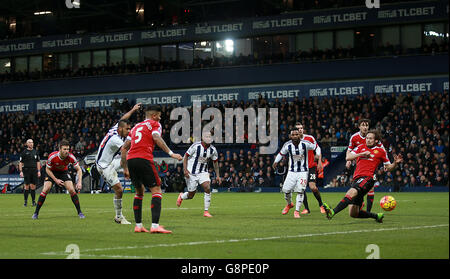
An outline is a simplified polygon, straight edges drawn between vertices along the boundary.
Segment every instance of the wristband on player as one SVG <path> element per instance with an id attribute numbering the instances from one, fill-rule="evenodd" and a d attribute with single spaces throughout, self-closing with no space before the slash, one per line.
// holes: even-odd
<path id="1" fill-rule="evenodd" d="M 170 150 L 168 154 L 170 156 L 172 156 L 174 154 L 173 151 Z"/>

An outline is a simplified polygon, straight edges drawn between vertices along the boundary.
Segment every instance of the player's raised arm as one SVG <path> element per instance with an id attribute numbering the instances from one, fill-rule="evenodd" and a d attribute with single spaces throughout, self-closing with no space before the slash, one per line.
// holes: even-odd
<path id="1" fill-rule="evenodd" d="M 120 120 L 125 120 L 129 119 L 134 112 L 140 109 L 142 104 L 141 103 L 137 103 L 132 109 L 122 116 Z"/>
<path id="2" fill-rule="evenodd" d="M 168 153 L 170 157 L 179 160 L 177 161 L 181 161 L 184 158 L 179 154 L 173 153 L 162 138 L 159 133 L 152 133 L 152 136 L 154 141 L 164 152 Z"/>

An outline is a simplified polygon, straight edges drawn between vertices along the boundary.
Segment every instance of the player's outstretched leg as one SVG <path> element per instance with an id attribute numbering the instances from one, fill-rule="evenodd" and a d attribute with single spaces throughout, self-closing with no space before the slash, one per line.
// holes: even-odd
<path id="1" fill-rule="evenodd" d="M 39 197 L 34 214 L 33 213 L 32 219 L 38 219 L 39 212 L 45 201 L 47 194 L 46 192 L 42 191 Z"/>
<path id="2" fill-rule="evenodd" d="M 80 204 L 78 196 L 76 192 L 74 192 L 69 195 L 71 195 L 71 199 L 76 208 L 78 216 L 82 219 L 86 218 L 85 217 L 85 216 L 82 212 L 80 206 Z"/>
<path id="3" fill-rule="evenodd" d="M 196 192 L 183 192 L 185 193 L 180 193 L 178 196 L 176 204 L 178 208 L 179 207 L 180 207 L 183 200 L 193 199 L 192 198 L 194 197 L 195 193 Z"/>
<path id="4" fill-rule="evenodd" d="M 335 214 L 334 211 L 328 204 L 324 202 L 323 205 L 324 208 L 326 213 L 326 216 L 330 221 Z"/>
<path id="5" fill-rule="evenodd" d="M 382 213 L 373 213 L 362 210 L 359 210 L 359 208 L 355 206 L 354 206 L 350 208 L 350 216 L 354 218 L 364 218 L 362 219 L 370 218 L 374 219 L 376 222 L 381 223 L 383 222 L 384 214 Z"/>
<path id="6" fill-rule="evenodd" d="M 371 212 L 372 207 L 374 199 L 374 190 L 372 189 L 368 192 L 367 197 L 367 206 L 366 208 L 367 212 Z"/>
<path id="7" fill-rule="evenodd" d="M 47 195 L 50 191 L 52 186 L 52 182 L 48 181 L 47 180 L 44 184 L 42 191 L 39 197 L 38 202 L 36 206 L 35 211 L 32 217 L 32 219 L 38 219 L 39 212 L 45 201 Z"/>

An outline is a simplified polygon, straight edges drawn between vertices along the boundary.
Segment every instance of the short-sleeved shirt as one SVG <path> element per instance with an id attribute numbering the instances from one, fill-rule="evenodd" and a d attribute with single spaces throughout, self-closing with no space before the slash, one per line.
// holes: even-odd
<path id="1" fill-rule="evenodd" d="M 36 150 L 35 149 L 29 150 L 30 149 L 25 149 L 25 150 L 21 152 L 19 161 L 22 163 L 24 168 L 37 169 L 37 162 L 41 161 L 40 160 L 40 158 Z"/>
<path id="2" fill-rule="evenodd" d="M 67 171 L 68 169 L 69 164 L 71 164 L 75 167 L 78 166 L 78 162 L 75 156 L 71 153 L 69 153 L 67 157 L 63 159 L 60 157 L 60 153 L 59 151 L 55 151 L 49 155 L 46 165 L 51 171 L 56 171 L 58 172 Z"/>
<path id="3" fill-rule="evenodd" d="M 376 146 L 369 148 L 366 144 L 362 144 L 352 151 L 353 154 L 358 154 L 369 150 L 371 154 L 370 157 L 358 157 L 356 163 L 356 167 L 353 178 L 367 176 L 372 178 L 377 168 L 381 163 L 385 164 L 391 164 L 386 151 L 383 147 Z"/>
<path id="4" fill-rule="evenodd" d="M 127 160 L 135 158 L 140 158 L 148 160 L 153 162 L 153 154 L 155 143 L 153 140 L 153 134 L 162 134 L 162 128 L 160 123 L 151 119 L 147 119 L 139 123 L 134 126 L 131 131 L 127 139 L 131 141 L 131 146 L 128 152 L 127 156 Z"/>
<path id="5" fill-rule="evenodd" d="M 318 147 L 317 143 L 313 144 L 310 141 L 300 140 L 297 145 L 290 140 L 284 144 L 280 151 L 280 155 L 284 156 L 288 156 L 288 171 L 295 172 L 304 172 L 309 170 L 308 161 L 308 149 L 313 151 Z"/>
<path id="6" fill-rule="evenodd" d="M 218 161 L 218 154 L 217 150 L 213 145 L 209 145 L 207 148 L 203 145 L 201 141 L 193 143 L 186 152 L 186 154 L 188 157 L 188 162 L 187 167 L 188 171 L 192 174 L 197 174 L 201 173 L 208 172 L 208 158 L 214 161 Z"/>

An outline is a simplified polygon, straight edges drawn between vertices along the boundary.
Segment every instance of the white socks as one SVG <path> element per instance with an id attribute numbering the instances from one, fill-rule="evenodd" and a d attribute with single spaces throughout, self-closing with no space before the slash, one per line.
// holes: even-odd
<path id="1" fill-rule="evenodd" d="M 304 199 L 304 194 L 302 193 L 297 193 L 296 202 L 296 211 L 299 211 Z"/>
<path id="2" fill-rule="evenodd" d="M 211 193 L 207 194 L 208 193 L 204 193 L 204 209 L 205 211 L 209 210 L 210 205 L 211 201 Z M 190 192 L 185 192 L 181 195 L 181 199 L 184 200 L 190 199 L 188 195 L 189 193 Z"/>
<path id="3" fill-rule="evenodd" d="M 204 193 L 204 210 L 207 211 L 209 210 L 209 208 L 211 200 L 211 193 L 207 194 L 208 193 Z"/>
<path id="4" fill-rule="evenodd" d="M 114 207 L 116 215 L 116 217 L 121 217 L 122 215 L 122 199 L 118 199 L 114 198 L 113 203 L 114 203 Z"/>

